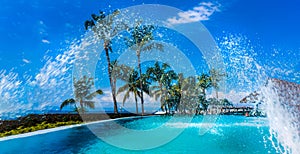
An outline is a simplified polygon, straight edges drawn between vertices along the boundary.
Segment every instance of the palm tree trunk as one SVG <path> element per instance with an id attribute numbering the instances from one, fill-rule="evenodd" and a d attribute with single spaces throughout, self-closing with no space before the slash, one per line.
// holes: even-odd
<path id="1" fill-rule="evenodd" d="M 170 113 L 171 108 L 171 104 L 168 103 L 168 105 L 169 115 L 171 112 Z"/>
<path id="2" fill-rule="evenodd" d="M 141 51 L 137 50 L 138 63 L 138 67 L 140 76 L 140 85 L 141 95 L 141 99 L 142 113 L 142 117 L 144 114 L 144 104 L 143 91 L 142 76 L 141 63 L 140 56 L 140 52 Z"/>
<path id="3" fill-rule="evenodd" d="M 166 99 L 163 98 L 164 96 L 162 85 L 159 81 L 160 92 L 161 90 L 161 97 L 163 97 L 159 100 L 161 100 L 161 109 L 163 109 L 164 101 Z M 165 109 L 166 111 L 166 108 Z"/>
<path id="4" fill-rule="evenodd" d="M 118 114 L 118 111 L 116 98 L 116 94 L 115 89 L 117 89 L 113 87 L 116 85 L 113 85 L 111 74 L 112 73 L 110 59 L 109 55 L 108 42 L 104 42 L 104 47 L 106 55 L 108 66 L 108 72 L 109 78 L 111 89 L 113 99 L 114 107 L 114 113 L 117 114 Z"/>
<path id="5" fill-rule="evenodd" d="M 80 99 L 80 106 L 81 108 L 80 109 L 82 114 L 84 114 L 84 108 L 82 99 Z"/>
<path id="6" fill-rule="evenodd" d="M 216 94 L 216 98 L 218 99 L 218 90 L 217 89 L 215 90 Z"/>
<path id="7" fill-rule="evenodd" d="M 165 89 L 163 92 L 164 102 L 165 110 L 166 114 L 168 114 L 167 103 L 166 99 L 167 101 L 167 95 Z"/>
<path id="8" fill-rule="evenodd" d="M 137 96 L 135 92 L 134 94 L 136 106 L 136 114 L 138 114 L 138 109 Z"/>

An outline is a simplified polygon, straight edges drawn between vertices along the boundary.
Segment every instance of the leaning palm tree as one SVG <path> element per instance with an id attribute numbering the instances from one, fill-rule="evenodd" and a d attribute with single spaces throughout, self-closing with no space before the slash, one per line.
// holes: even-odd
<path id="1" fill-rule="evenodd" d="M 221 71 L 218 70 L 213 68 L 213 70 L 212 68 L 209 72 L 211 79 L 211 86 L 215 89 L 216 95 L 217 100 L 218 98 L 218 91 L 220 87 L 219 86 L 219 82 L 223 80 L 223 77 L 227 76 L 226 75 L 226 74 L 221 72 Z"/>
<path id="2" fill-rule="evenodd" d="M 91 100 L 97 95 L 100 94 L 100 95 L 103 94 L 103 91 L 101 90 L 100 89 L 94 92 L 90 92 L 92 85 L 94 84 L 93 79 L 94 78 L 88 78 L 87 76 L 83 76 L 82 78 L 77 81 L 74 78 L 74 85 L 75 93 L 74 91 L 75 98 L 68 99 L 63 102 L 60 107 L 60 110 L 62 110 L 65 106 L 74 104 L 75 110 L 78 112 L 84 113 L 85 111 L 84 107 L 86 106 L 93 109 L 94 107 L 95 109 L 95 102 Z M 76 102 L 78 102 L 80 106 L 79 109 L 76 105 Z"/>
<path id="3" fill-rule="evenodd" d="M 154 26 L 150 25 L 142 25 L 141 27 L 140 23 L 137 23 L 134 28 L 133 28 L 129 30 L 131 38 L 126 38 L 128 47 L 132 48 L 131 49 L 136 51 L 136 54 L 138 62 L 138 67 L 139 75 L 142 76 L 141 61 L 141 53 L 145 51 L 150 51 L 154 49 L 156 49 L 162 51 L 163 49 L 163 45 L 158 43 L 152 42 L 150 41 L 154 40 L 153 35 Z M 143 90 L 141 90 L 141 101 L 142 111 L 142 115 L 144 115 L 144 105 Z M 144 89 L 143 87 L 142 80 L 140 80 L 139 86 L 140 84 L 140 89 Z"/>
<path id="4" fill-rule="evenodd" d="M 121 31 L 128 28 L 127 27 L 123 22 L 115 23 L 114 25 L 115 20 L 115 16 L 119 14 L 120 12 L 118 9 L 111 14 L 107 15 L 106 16 L 104 12 L 100 11 L 100 16 L 98 16 L 94 14 L 92 16 L 93 18 L 96 22 L 96 24 L 92 24 L 94 22 L 85 22 L 87 23 L 91 23 L 91 24 L 87 24 L 86 28 L 86 30 L 88 26 L 91 26 L 94 33 L 97 38 L 98 39 L 104 41 L 103 46 L 105 51 L 108 67 L 108 73 L 111 89 L 112 96 L 114 105 L 114 113 L 117 114 L 118 112 L 117 102 L 116 97 L 116 93 L 114 89 L 115 85 L 113 84 L 111 66 L 111 62 L 109 53 L 112 52 L 112 48 L 111 39 L 115 36 Z"/>

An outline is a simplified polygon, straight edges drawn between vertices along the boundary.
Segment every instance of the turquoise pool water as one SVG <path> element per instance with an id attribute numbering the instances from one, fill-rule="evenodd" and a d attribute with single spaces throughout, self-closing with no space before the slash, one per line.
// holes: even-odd
<path id="1" fill-rule="evenodd" d="M 171 117 L 157 116 L 154 117 L 150 117 L 118 120 L 97 123 L 86 126 L 81 126 L 53 132 L 9 140 L 1 141 L 0 144 L 1 153 L 276 153 L 275 149 L 272 146 L 271 142 L 267 139 L 269 135 L 269 130 L 266 119 L 262 118 L 257 118 L 238 116 L 219 116 L 214 126 L 203 134 L 199 134 L 199 128 L 206 126 L 203 122 L 203 116 L 194 117 L 191 122 L 187 123 L 182 122 L 181 116 L 174 122 L 169 122 L 168 124 L 164 125 Z M 164 127 L 169 131 L 175 131 L 179 129 L 185 128 L 184 131 L 173 140 L 165 144 L 155 148 L 141 151 L 137 150 L 127 150 L 106 143 L 95 135 L 99 133 L 109 138 L 117 138 L 127 133 L 120 131 L 121 129 L 114 126 L 115 122 L 116 122 L 122 126 L 133 130 L 146 131 L 156 128 Z M 145 141 L 151 140 L 149 137 L 140 135 L 135 137 Z M 134 138 L 129 138 L 125 144 L 131 143 L 130 140 L 134 140 Z M 164 134 L 159 134 L 163 137 L 164 137 Z M 155 143 L 155 140 L 150 141 Z M 94 134 L 91 130 L 92 130 L 96 133 Z"/>

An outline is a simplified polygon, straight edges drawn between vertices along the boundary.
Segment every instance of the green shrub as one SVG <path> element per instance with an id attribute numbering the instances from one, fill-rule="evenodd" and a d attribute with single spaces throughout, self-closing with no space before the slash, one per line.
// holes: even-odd
<path id="1" fill-rule="evenodd" d="M 35 124 L 34 126 L 26 126 L 28 127 L 23 126 L 19 126 L 18 128 L 8 131 L 1 133 L 0 132 L 0 137 L 4 137 L 6 136 L 19 134 L 31 132 L 35 131 L 40 130 L 46 129 L 53 128 L 61 126 L 77 124 L 83 123 L 80 121 L 66 121 L 53 123 L 49 123 L 46 121 L 43 122 L 39 124 Z"/>

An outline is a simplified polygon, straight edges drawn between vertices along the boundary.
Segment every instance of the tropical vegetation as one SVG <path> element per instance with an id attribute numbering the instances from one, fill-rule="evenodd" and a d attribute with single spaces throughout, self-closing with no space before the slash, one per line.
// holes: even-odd
<path id="1" fill-rule="evenodd" d="M 104 94 L 103 93 L 102 89 L 101 91 L 100 89 L 93 92 L 91 92 L 91 89 L 94 84 L 93 78 L 88 78 L 87 76 L 83 76 L 82 78 L 77 81 L 74 77 L 74 92 L 75 98 L 71 98 L 66 100 L 61 104 L 60 109 L 64 108 L 66 106 L 70 105 L 74 105 L 74 109 L 76 112 L 83 113 L 86 111 L 85 107 L 94 108 L 95 108 L 95 101 L 91 100 L 98 95 Z M 76 102 L 80 103 L 78 108 Z"/>
<path id="2" fill-rule="evenodd" d="M 141 56 L 142 52 L 150 51 L 154 49 L 161 50 L 162 52 L 163 48 L 162 44 L 160 44 L 152 41 L 154 40 L 153 35 L 153 30 L 156 28 L 152 25 L 141 25 L 141 23 L 139 22 L 131 29 L 129 29 L 130 37 L 127 37 L 126 40 L 127 46 L 129 47 L 136 52 L 138 66 L 137 66 L 140 78 L 142 75 L 141 60 Z M 142 110 L 142 115 L 144 115 L 144 106 L 143 85 L 142 81 L 144 80 L 139 80 L 139 88 L 143 90 L 140 91 L 140 95 Z"/>
<path id="3" fill-rule="evenodd" d="M 46 129 L 53 128 L 61 126 L 69 125 L 80 124 L 83 122 L 81 121 L 71 121 L 63 122 L 48 123 L 45 121 L 39 124 L 34 125 L 36 126 L 32 126 L 24 127 L 26 126 L 21 126 L 16 129 L 15 129 L 8 131 L 2 132 L 0 133 L 0 137 L 3 137 L 13 135 L 21 134 L 35 131 L 40 130 Z"/>
<path id="4" fill-rule="evenodd" d="M 142 21 L 136 22 L 132 29 L 125 24 L 114 19 L 121 12 L 118 10 L 110 14 L 106 14 L 100 10 L 100 16 L 93 14 L 92 16 L 93 20 L 89 20 L 85 22 L 85 27 L 88 31 L 90 27 L 95 35 L 95 38 L 103 42 L 103 45 L 107 61 L 108 75 L 114 107 L 114 113 L 118 114 L 118 109 L 117 96 L 123 96 L 122 102 L 124 107 L 125 102 L 128 101 L 131 95 L 135 98 L 134 99 L 137 115 L 139 112 L 138 100 L 140 100 L 141 108 L 141 114 L 144 115 L 144 93 L 160 101 L 160 106 L 161 110 L 168 114 L 175 112 L 182 114 L 204 114 L 209 110 L 209 106 L 215 107 L 218 106 L 227 106 L 231 104 L 227 99 L 219 100 L 218 92 L 220 87 L 220 82 L 224 80 L 225 74 L 221 71 L 214 68 L 210 69 L 208 73 L 204 73 L 197 76 L 189 76 L 185 77 L 183 73 L 174 71 L 169 64 L 161 62 L 153 62 L 153 65 L 146 68 L 142 67 L 141 56 L 144 52 L 150 52 L 154 50 L 164 51 L 164 47 L 162 44 L 155 42 L 153 34 L 156 29 L 156 27 L 152 25 L 143 25 Z M 63 102 L 60 109 L 70 104 L 75 104 L 75 108 L 81 112 L 84 112 L 84 107 L 94 108 L 94 102 L 90 100 L 98 94 L 104 93 L 100 90 L 90 93 L 90 87 L 93 83 L 91 78 L 84 77 L 78 81 L 74 82 L 75 94 L 75 99 L 68 99 Z M 123 64 L 120 65 L 117 60 L 111 60 L 110 53 L 112 53 L 112 38 L 114 37 L 120 32 L 125 30 L 128 33 L 125 36 L 125 44 L 133 51 L 134 51 L 137 58 L 137 64 L 136 68 L 132 68 Z M 215 91 L 215 98 L 207 98 L 207 91 Z M 117 88 L 117 82 L 120 81 L 123 85 Z M 80 103 L 80 108 L 77 108 L 75 101 Z"/>
<path id="5" fill-rule="evenodd" d="M 93 19 L 94 20 L 89 20 L 85 21 L 85 28 L 87 31 L 90 26 L 91 28 L 94 33 L 94 34 L 99 41 L 103 41 L 103 46 L 105 53 L 107 61 L 108 69 L 108 75 L 111 88 L 111 90 L 114 106 L 114 113 L 117 114 L 118 112 L 117 102 L 116 95 L 116 91 L 115 87 L 116 87 L 114 80 L 113 82 L 112 73 L 112 67 L 110 55 L 113 51 L 112 48 L 111 39 L 115 36 L 121 31 L 127 28 L 126 24 L 120 23 L 114 24 L 115 19 L 114 21 L 115 16 L 119 14 L 119 10 L 116 10 L 112 13 L 107 15 L 102 11 L 100 11 L 100 15 L 99 16 L 94 14 L 91 15 Z"/>

